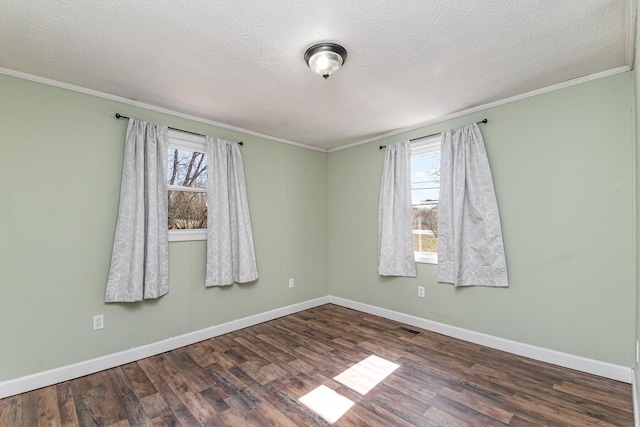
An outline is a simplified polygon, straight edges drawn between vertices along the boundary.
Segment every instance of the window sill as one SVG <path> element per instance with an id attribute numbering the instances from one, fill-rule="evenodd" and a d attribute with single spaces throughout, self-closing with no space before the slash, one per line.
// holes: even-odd
<path id="1" fill-rule="evenodd" d="M 415 257 L 415 261 L 418 263 L 431 264 L 437 264 L 437 257 L 438 259 L 437 253 L 431 252 L 414 252 Z"/>
<path id="2" fill-rule="evenodd" d="M 190 241 L 207 240 L 206 229 L 199 229 L 193 230 L 169 230 L 168 235 L 168 242 L 186 241 Z"/>

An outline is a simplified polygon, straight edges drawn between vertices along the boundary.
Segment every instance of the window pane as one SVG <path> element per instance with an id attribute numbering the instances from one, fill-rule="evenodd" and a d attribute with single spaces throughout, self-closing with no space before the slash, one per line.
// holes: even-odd
<path id="1" fill-rule="evenodd" d="M 207 192 L 175 191 L 170 190 L 168 193 L 168 229 L 203 229 L 207 228 Z"/>
<path id="2" fill-rule="evenodd" d="M 182 150 L 175 148 L 169 148 L 168 163 L 168 185 L 183 186 L 201 188 L 206 188 L 207 176 L 207 161 L 205 153 Z"/>
<path id="3" fill-rule="evenodd" d="M 437 252 L 437 205 L 428 207 L 420 206 L 414 206 L 412 211 L 413 217 L 413 233 L 414 251 L 423 252 Z"/>
<path id="4" fill-rule="evenodd" d="M 412 204 L 423 204 L 426 202 L 437 202 L 439 191 L 440 169 L 440 153 L 417 156 L 412 157 L 411 162 L 412 198 Z"/>
<path id="5" fill-rule="evenodd" d="M 411 165 L 412 175 L 412 200 L 413 232 L 414 250 L 418 252 L 437 252 L 437 214 L 439 194 L 440 166 L 440 153 L 424 155 L 413 156 Z"/>

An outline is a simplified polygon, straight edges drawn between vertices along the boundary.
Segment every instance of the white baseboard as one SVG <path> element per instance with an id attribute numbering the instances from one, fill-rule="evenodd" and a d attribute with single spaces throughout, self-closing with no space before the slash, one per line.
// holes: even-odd
<path id="1" fill-rule="evenodd" d="M 331 303 L 407 324 L 445 335 L 536 360 L 628 383 L 632 383 L 634 375 L 632 368 L 586 358 L 557 351 L 517 342 L 453 326 L 386 309 L 342 298 L 330 296 Z"/>
<path id="2" fill-rule="evenodd" d="M 0 399 L 66 381 L 145 358 L 211 338 L 274 319 L 328 303 L 331 297 L 325 296 L 235 320 L 146 345 L 69 365 L 18 378 L 0 382 Z"/>
<path id="3" fill-rule="evenodd" d="M 640 420 L 639 405 L 638 398 L 637 385 L 635 373 L 635 370 L 633 370 L 632 375 L 632 382 L 631 380 L 632 390 L 633 407 L 634 417 L 634 427 L 640 427 Z"/>
<path id="4" fill-rule="evenodd" d="M 406 314 L 334 296 L 326 296 L 250 316 L 139 347 L 42 372 L 22 377 L 0 382 L 0 399 L 101 371 L 178 348 L 307 309 L 330 303 L 386 318 L 449 336 L 533 359 L 632 384 L 634 388 L 634 410 L 637 405 L 633 368 L 626 367 L 585 358 L 492 336 L 452 326 Z"/>

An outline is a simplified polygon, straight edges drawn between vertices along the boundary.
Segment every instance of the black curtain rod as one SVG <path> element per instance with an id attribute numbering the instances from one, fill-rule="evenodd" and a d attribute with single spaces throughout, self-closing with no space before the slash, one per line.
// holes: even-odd
<path id="1" fill-rule="evenodd" d="M 443 132 L 439 132 L 434 134 L 418 137 L 419 138 L 410 139 L 410 142 L 434 136 L 441 134 Z M 476 122 L 476 124 L 487 123 L 488 121 L 487 119 L 483 119 L 482 121 Z M 379 149 L 383 149 L 386 148 L 386 145 L 382 146 L 383 145 L 379 146 Z"/>
<path id="2" fill-rule="evenodd" d="M 168 129 L 198 136 L 204 136 L 202 137 L 206 136 L 195 132 L 194 132 L 183 130 L 171 127 L 168 127 Z M 131 119 L 116 112 L 115 117 L 118 119 Z M 244 145 L 242 141 L 241 141 L 237 143 L 240 145 Z"/>

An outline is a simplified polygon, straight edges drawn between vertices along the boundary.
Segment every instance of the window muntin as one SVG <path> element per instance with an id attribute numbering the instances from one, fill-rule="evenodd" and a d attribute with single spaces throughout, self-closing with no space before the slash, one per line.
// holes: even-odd
<path id="1" fill-rule="evenodd" d="M 428 263 L 437 263 L 437 212 L 439 199 L 440 165 L 440 135 L 425 139 L 412 144 L 411 166 L 412 194 L 413 238 L 416 261 Z"/>
<path id="2" fill-rule="evenodd" d="M 170 130 L 169 135 L 168 168 L 167 174 L 168 192 L 168 217 L 169 241 L 194 240 L 206 240 L 207 216 L 207 160 L 205 150 L 204 137 L 188 134 L 181 132 Z"/>

